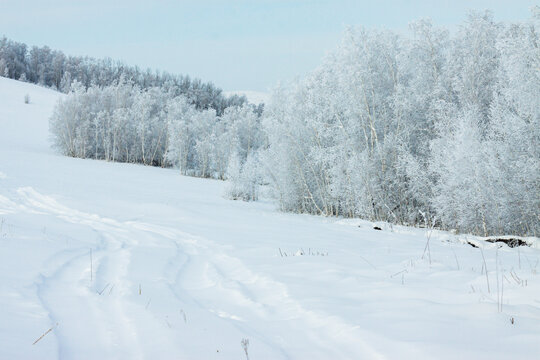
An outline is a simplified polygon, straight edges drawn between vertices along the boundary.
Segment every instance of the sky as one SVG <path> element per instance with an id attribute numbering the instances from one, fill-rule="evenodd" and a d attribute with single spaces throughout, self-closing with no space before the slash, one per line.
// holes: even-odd
<path id="1" fill-rule="evenodd" d="M 471 10 L 492 10 L 497 21 L 522 21 L 530 18 L 532 8 L 538 0 L 367 0 L 310 0 L 226 0 L 171 1 L 107 0 L 80 1 L 72 0 L 0 0 L 0 35 L 29 45 L 46 46 L 63 51 L 68 55 L 86 55 L 99 58 L 108 57 L 132 65 L 196 77 L 208 81 L 227 91 L 246 90 L 268 92 L 280 82 L 304 75 L 320 64 L 325 54 L 336 47 L 346 26 L 362 25 L 371 28 L 388 28 L 405 33 L 409 23 L 420 18 L 431 18 L 435 24 L 456 29 Z"/>

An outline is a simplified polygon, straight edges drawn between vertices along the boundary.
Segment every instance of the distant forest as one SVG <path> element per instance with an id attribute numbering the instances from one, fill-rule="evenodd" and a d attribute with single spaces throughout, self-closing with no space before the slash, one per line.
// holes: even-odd
<path id="1" fill-rule="evenodd" d="M 174 75 L 164 72 L 153 71 L 149 69 L 142 70 L 136 66 L 127 66 L 121 62 L 110 59 L 97 59 L 89 57 L 73 56 L 67 56 L 61 51 L 51 49 L 47 46 L 40 47 L 28 45 L 1 37 L 0 42 L 0 76 L 32 83 L 52 88 L 65 93 L 69 92 L 73 81 L 77 81 L 86 88 L 93 86 L 102 87 L 117 83 L 122 79 L 128 80 L 143 89 L 154 87 L 162 87 L 175 90 L 176 95 L 183 95 L 198 109 L 214 109 L 220 116 L 226 108 L 232 106 L 239 106 L 247 102 L 245 96 L 234 95 L 229 97 L 224 96 L 221 89 L 210 83 L 204 83 L 197 79 L 192 79 L 186 75 Z"/>

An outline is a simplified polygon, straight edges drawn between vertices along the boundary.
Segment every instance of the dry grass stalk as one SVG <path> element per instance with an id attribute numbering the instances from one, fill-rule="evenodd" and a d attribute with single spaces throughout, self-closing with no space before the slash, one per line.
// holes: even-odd
<path id="1" fill-rule="evenodd" d="M 58 326 L 58 323 L 57 323 L 52 327 L 50 328 L 37 339 L 34 341 L 32 345 L 34 345 L 40 341 L 42 339 L 49 333 L 57 326 Z"/>

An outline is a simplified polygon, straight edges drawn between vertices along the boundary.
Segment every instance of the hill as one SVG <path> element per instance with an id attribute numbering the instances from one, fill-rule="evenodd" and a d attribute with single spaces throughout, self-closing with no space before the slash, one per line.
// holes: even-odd
<path id="1" fill-rule="evenodd" d="M 382 232 L 366 221 L 278 213 L 271 202 L 244 203 L 224 199 L 224 182 L 180 176 L 176 170 L 63 157 L 49 149 L 47 126 L 55 101 L 63 94 L 25 83 L 0 77 L 0 359 L 143 359 L 147 358 L 226 359 L 274 359 L 535 359 L 538 355 L 540 312 L 539 246 L 514 248 L 439 231 L 378 224 Z M 28 93 L 30 103 L 23 102 Z"/>

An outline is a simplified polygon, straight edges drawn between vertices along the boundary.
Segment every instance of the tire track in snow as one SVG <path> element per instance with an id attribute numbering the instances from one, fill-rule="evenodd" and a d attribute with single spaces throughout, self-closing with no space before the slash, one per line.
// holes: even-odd
<path id="1" fill-rule="evenodd" d="M 138 223 L 134 226 L 140 229 L 158 234 L 176 242 L 177 250 L 176 261 L 183 264 L 176 269 L 176 274 L 170 284 L 175 292 L 191 293 L 193 297 L 199 298 L 197 303 L 220 318 L 233 324 L 246 333 L 257 334 L 260 341 L 289 358 L 279 339 L 271 341 L 269 336 L 265 336 L 264 331 L 253 327 L 249 323 L 261 321 L 268 323 L 282 321 L 305 322 L 304 329 L 315 329 L 315 331 L 307 331 L 307 340 L 314 344 L 321 359 L 337 356 L 342 359 L 356 359 L 360 358 L 379 359 L 385 358 L 364 340 L 368 336 L 359 327 L 346 323 L 343 319 L 305 309 L 301 304 L 290 296 L 285 285 L 270 278 L 254 273 L 239 259 L 218 251 L 220 246 L 207 239 L 173 229 Z M 202 299 L 192 293 L 199 293 L 208 288 L 207 296 Z M 326 346 L 328 338 L 333 339 L 334 346 Z M 167 277 L 171 278 L 173 270 L 167 269 Z M 299 337 L 292 333 L 281 337 Z M 251 317 L 244 317 L 247 309 Z"/>
<path id="2" fill-rule="evenodd" d="M 176 229 L 139 222 L 121 222 L 72 209 L 58 203 L 54 198 L 40 194 L 31 188 L 19 188 L 17 192 L 26 208 L 48 213 L 69 222 L 89 226 L 106 238 L 96 250 L 96 283 L 112 282 L 119 287 L 113 301 L 105 301 L 85 287 L 83 279 L 88 279 L 88 257 L 76 256 L 61 266 L 56 274 L 44 280 L 40 294 L 53 319 L 75 319 L 81 310 L 90 309 L 87 324 L 89 331 L 103 333 L 103 337 L 87 342 L 83 339 L 78 339 L 82 344 L 67 337 L 60 327 L 57 331 L 62 354 L 69 358 L 73 356 L 75 349 L 96 346 L 102 348 L 106 359 L 119 347 L 131 353 L 130 358 L 140 358 L 144 352 L 141 348 L 134 321 L 126 315 L 125 308 L 136 306 L 123 298 L 130 294 L 128 276 L 131 250 L 138 245 L 137 238 L 145 238 L 145 245 L 169 243 L 177 250 L 164 264 L 163 276 L 174 296 L 181 302 L 189 301 L 204 310 L 211 313 L 220 321 L 226 321 L 244 333 L 253 335 L 284 358 L 302 355 L 296 350 L 287 350 L 294 344 L 286 343 L 288 338 L 302 339 L 303 344 L 297 348 L 311 347 L 316 358 L 338 357 L 344 359 L 356 359 L 361 358 L 378 359 L 383 357 L 363 339 L 368 338 L 358 326 L 351 325 L 341 318 L 315 312 L 305 308 L 289 294 L 285 285 L 270 278 L 253 272 L 239 259 L 219 251 L 220 246 L 207 239 L 191 235 Z M 56 307 L 54 294 L 74 292 L 78 292 L 74 312 Z M 264 331 L 267 324 L 278 327 L 274 332 L 284 334 L 278 338 Z M 179 267 L 173 264 L 180 259 Z M 79 286 L 68 287 L 75 283 Z"/>
<path id="3" fill-rule="evenodd" d="M 117 358 L 120 353 L 131 359 L 143 359 L 136 327 L 125 311 L 133 306 L 125 298 L 130 292 L 130 284 L 126 277 L 130 260 L 130 248 L 133 242 L 127 231 L 116 221 L 77 211 L 59 204 L 54 198 L 40 194 L 31 188 L 19 188 L 17 192 L 26 209 L 35 209 L 60 218 L 71 223 L 91 226 L 102 238 L 98 245 L 92 252 L 94 272 L 96 276 L 90 284 L 91 274 L 90 249 L 61 262 L 52 275 L 42 278 L 38 287 L 38 296 L 49 313 L 53 323 L 60 323 L 53 333 L 58 339 L 60 358 L 72 359 L 91 358 Z M 98 290 L 106 280 L 115 283 L 115 293 L 105 298 L 100 296 Z"/>

